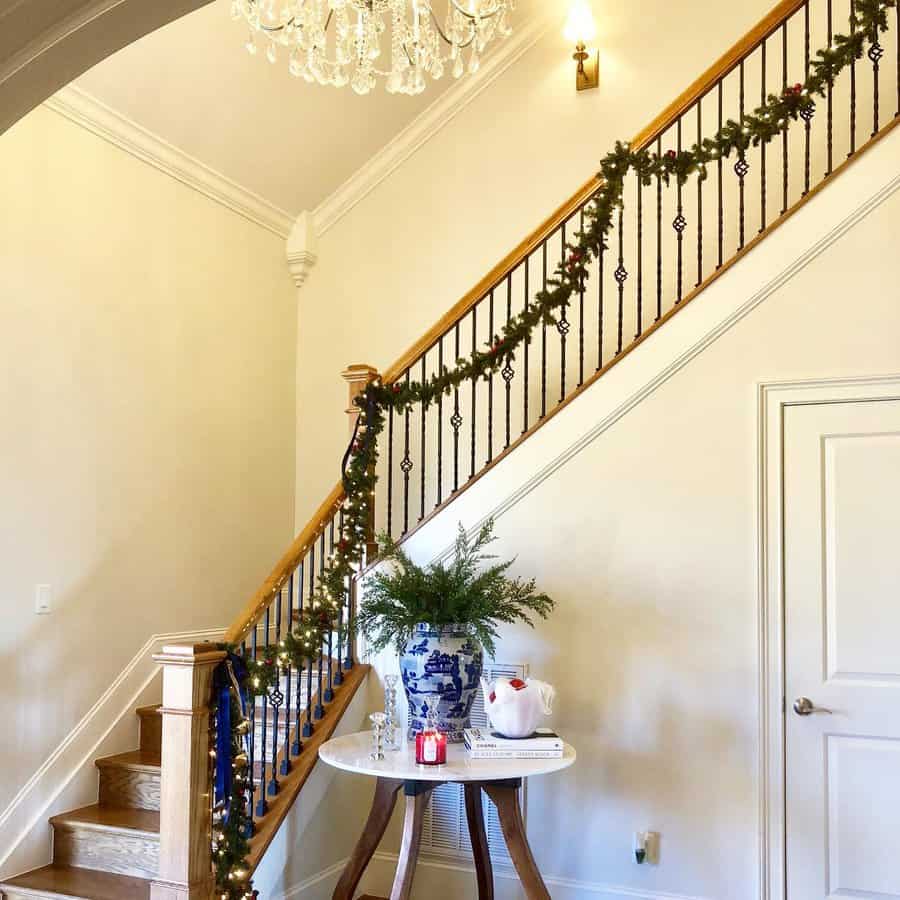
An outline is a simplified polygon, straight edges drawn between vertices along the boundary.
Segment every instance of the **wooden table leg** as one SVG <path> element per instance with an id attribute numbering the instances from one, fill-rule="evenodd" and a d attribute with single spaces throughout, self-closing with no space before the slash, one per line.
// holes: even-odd
<path id="1" fill-rule="evenodd" d="M 367 822 L 352 855 L 345 868 L 333 894 L 333 900 L 353 900 L 354 894 L 362 876 L 384 835 L 396 804 L 397 794 L 404 785 L 403 781 L 394 779 L 378 778 L 376 782 L 375 794 Z"/>
<path id="2" fill-rule="evenodd" d="M 494 890 L 492 866 L 484 821 L 481 793 L 481 785 L 476 783 L 468 783 L 464 785 L 465 806 L 470 838 L 476 870 L 479 900 L 493 900 Z"/>
<path id="3" fill-rule="evenodd" d="M 541 876 L 527 840 L 518 797 L 521 782 L 488 782 L 481 785 L 496 807 L 509 853 L 514 864 L 526 896 L 527 900 L 550 900 L 550 895 Z"/>
<path id="4" fill-rule="evenodd" d="M 406 807 L 403 836 L 397 870 L 389 900 L 409 900 L 420 847 L 424 815 L 431 792 L 437 785 L 433 783 L 423 782 L 407 782 L 405 787 Z"/>

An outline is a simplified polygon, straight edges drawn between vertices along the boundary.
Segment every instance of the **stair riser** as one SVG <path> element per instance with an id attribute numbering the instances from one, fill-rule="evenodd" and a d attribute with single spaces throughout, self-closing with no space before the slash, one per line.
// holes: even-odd
<path id="1" fill-rule="evenodd" d="M 155 878 L 158 872 L 159 854 L 159 837 L 150 838 L 145 835 L 128 835 L 117 832 L 83 828 L 74 828 L 54 826 L 54 864 L 67 865 L 144 878 Z"/>
<path id="2" fill-rule="evenodd" d="M 103 767 L 100 771 L 99 801 L 101 805 L 159 811 L 160 807 L 160 775 L 152 773 L 109 767 Z"/>
<path id="3" fill-rule="evenodd" d="M 145 752 L 160 754 L 162 745 L 162 716 L 158 713 L 154 714 L 140 714 L 140 749 Z"/>

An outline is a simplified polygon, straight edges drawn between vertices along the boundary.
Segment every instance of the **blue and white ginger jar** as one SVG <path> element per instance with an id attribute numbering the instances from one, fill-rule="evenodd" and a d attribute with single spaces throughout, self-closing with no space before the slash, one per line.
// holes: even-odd
<path id="1" fill-rule="evenodd" d="M 425 729 L 430 713 L 438 729 L 446 734 L 449 742 L 460 743 L 464 738 L 464 730 L 470 726 L 470 714 L 477 692 L 483 668 L 483 651 L 479 644 L 468 635 L 464 627 L 457 625 L 436 627 L 419 623 L 412 638 L 407 642 L 400 659 L 401 675 L 409 706 L 410 715 L 409 740 Z"/>

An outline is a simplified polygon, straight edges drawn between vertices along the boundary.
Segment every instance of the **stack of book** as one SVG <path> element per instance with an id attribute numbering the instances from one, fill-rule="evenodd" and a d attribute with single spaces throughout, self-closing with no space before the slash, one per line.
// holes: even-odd
<path id="1" fill-rule="evenodd" d="M 564 749 L 563 741 L 557 734 L 547 729 L 539 729 L 530 737 L 519 739 L 505 738 L 487 729 L 469 728 L 464 731 L 465 744 L 469 757 L 475 759 L 555 759 L 563 757 Z"/>

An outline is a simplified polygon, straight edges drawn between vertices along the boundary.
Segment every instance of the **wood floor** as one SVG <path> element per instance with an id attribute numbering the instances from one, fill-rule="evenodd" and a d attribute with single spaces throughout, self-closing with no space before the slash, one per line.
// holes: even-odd
<path id="1" fill-rule="evenodd" d="M 100 778 L 99 799 L 97 804 L 53 817 L 50 821 L 54 834 L 54 855 L 52 864 L 0 884 L 0 894 L 8 900 L 149 900 L 151 879 L 156 875 L 159 853 L 159 832 L 161 717 L 156 706 L 137 710 L 140 722 L 140 750 L 96 760 Z"/>

